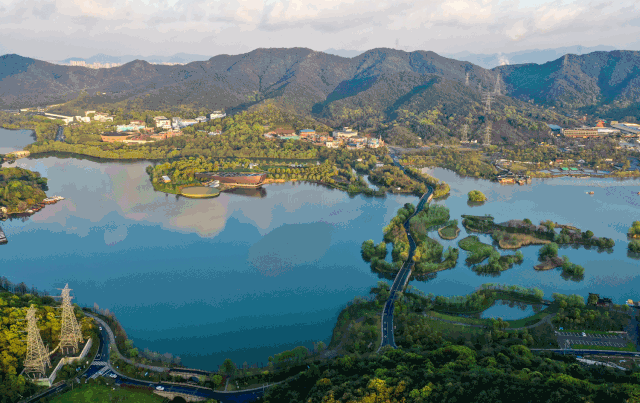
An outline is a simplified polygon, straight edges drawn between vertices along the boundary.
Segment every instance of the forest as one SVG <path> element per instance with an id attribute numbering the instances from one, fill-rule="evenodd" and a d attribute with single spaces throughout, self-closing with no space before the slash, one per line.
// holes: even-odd
<path id="1" fill-rule="evenodd" d="M 0 168 L 0 207 L 5 206 L 8 214 L 24 212 L 29 207 L 41 203 L 46 197 L 45 190 L 47 190 L 47 179 L 41 177 L 39 173 L 20 168 Z"/>
<path id="2" fill-rule="evenodd" d="M 57 308 L 60 303 L 47 294 L 28 287 L 23 283 L 15 285 L 3 277 L 0 282 L 0 403 L 17 402 L 21 396 L 28 396 L 37 390 L 32 382 L 27 382 L 24 376 L 18 374 L 22 371 L 26 352 L 26 338 L 22 331 L 26 330 L 26 322 L 24 321 L 28 307 L 34 305 L 37 309 L 38 326 L 44 344 L 53 350 L 59 341 L 60 331 L 60 314 Z M 96 327 L 76 309 L 76 315 L 84 337 L 89 337 L 95 333 Z"/>

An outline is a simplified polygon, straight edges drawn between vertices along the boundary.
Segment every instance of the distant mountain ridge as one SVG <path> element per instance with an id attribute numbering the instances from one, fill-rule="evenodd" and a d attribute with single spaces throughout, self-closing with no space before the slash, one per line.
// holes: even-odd
<path id="1" fill-rule="evenodd" d="M 567 54 L 573 54 L 582 55 L 597 51 L 611 51 L 616 49 L 614 47 L 602 45 L 591 47 L 587 47 L 576 45 L 572 46 L 550 49 L 534 49 L 505 53 L 481 54 L 475 54 L 467 51 L 450 54 L 443 54 L 443 56 L 459 60 L 471 62 L 484 68 L 491 69 L 503 65 L 526 64 L 530 63 L 543 64 L 554 60 Z"/>
<path id="2" fill-rule="evenodd" d="M 640 52 L 629 51 L 595 52 L 586 55 L 570 55 L 542 64 L 509 65 L 486 69 L 472 63 L 447 58 L 430 51 L 407 52 L 388 48 L 372 49 L 350 59 L 305 48 L 268 48 L 237 55 L 218 55 L 203 61 L 196 61 L 180 66 L 153 65 L 146 61 L 136 60 L 115 68 L 101 69 L 57 65 L 16 55 L 0 56 L 0 109 L 59 103 L 76 98 L 84 90 L 88 95 L 83 101 L 96 105 L 125 101 L 147 109 L 166 110 L 186 106 L 210 109 L 223 109 L 232 112 L 271 102 L 300 114 L 311 115 L 335 125 L 357 122 L 368 127 L 382 127 L 398 119 L 413 122 L 414 132 L 443 137 L 462 124 L 463 117 L 482 115 L 480 91 L 493 91 L 500 74 L 504 90 L 496 105 L 526 112 L 527 116 L 538 116 L 539 112 L 527 109 L 530 101 L 551 106 L 577 108 L 617 101 L 622 104 L 637 103 L 640 96 Z M 534 124 L 519 122 L 520 132 L 542 130 Z M 478 128 L 483 120 L 471 122 Z"/>
<path id="3" fill-rule="evenodd" d="M 72 61 L 84 61 L 88 64 L 99 63 L 118 63 L 123 64 L 131 62 L 135 60 L 143 60 L 152 63 L 189 63 L 195 61 L 199 61 L 206 60 L 211 57 L 197 54 L 178 53 L 171 56 L 163 56 L 153 55 L 149 56 L 135 55 L 113 56 L 100 53 L 88 58 L 73 57 L 58 61 L 57 63 L 69 64 Z"/>

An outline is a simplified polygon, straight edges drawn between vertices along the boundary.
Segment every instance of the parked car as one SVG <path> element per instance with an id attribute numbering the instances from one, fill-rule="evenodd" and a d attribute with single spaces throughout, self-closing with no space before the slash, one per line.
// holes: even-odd
<path id="1" fill-rule="evenodd" d="M 585 337 L 587 336 L 585 332 L 582 332 L 582 336 Z"/>
<path id="2" fill-rule="evenodd" d="M 112 378 L 117 378 L 117 375 L 113 373 L 112 372 L 109 376 Z"/>
<path id="3" fill-rule="evenodd" d="M 156 390 L 163 391 L 164 389 L 164 387 L 159 385 L 156 387 Z"/>

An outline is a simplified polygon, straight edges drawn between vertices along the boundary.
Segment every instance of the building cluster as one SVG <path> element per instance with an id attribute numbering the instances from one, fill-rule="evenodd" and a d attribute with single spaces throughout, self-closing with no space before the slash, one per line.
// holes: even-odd
<path id="1" fill-rule="evenodd" d="M 119 63 L 101 63 L 97 62 L 91 63 L 87 63 L 84 61 L 70 61 L 69 65 L 72 66 L 77 66 L 95 69 L 103 68 L 107 68 L 118 67 L 122 65 Z"/>
<path id="2" fill-rule="evenodd" d="M 640 125 L 632 123 L 613 121 L 610 122 L 610 127 L 605 127 L 605 120 L 601 120 L 593 127 L 585 127 L 566 129 L 560 130 L 565 137 L 576 138 L 595 138 L 608 136 L 621 135 L 625 137 L 640 137 Z"/>
<path id="3" fill-rule="evenodd" d="M 328 133 L 317 133 L 312 129 L 302 129 L 296 134 L 295 130 L 278 129 L 264 134 L 266 138 L 278 138 L 284 140 L 300 140 L 310 142 L 318 146 L 324 146 L 330 148 L 337 148 L 344 146 L 349 149 L 378 148 L 384 145 L 384 141 L 380 138 L 375 138 L 359 136 L 357 131 L 345 127 L 339 130 L 333 131 L 331 135 Z"/>

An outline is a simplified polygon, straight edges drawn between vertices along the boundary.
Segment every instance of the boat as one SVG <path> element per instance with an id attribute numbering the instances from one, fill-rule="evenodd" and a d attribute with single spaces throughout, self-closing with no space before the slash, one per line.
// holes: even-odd
<path id="1" fill-rule="evenodd" d="M 594 194 L 594 191 L 591 191 L 587 192 L 587 194 L 592 195 Z"/>
<path id="2" fill-rule="evenodd" d="M 35 213 L 34 212 L 34 211 L 30 209 L 29 209 L 25 211 L 28 213 L 31 214 Z"/>

